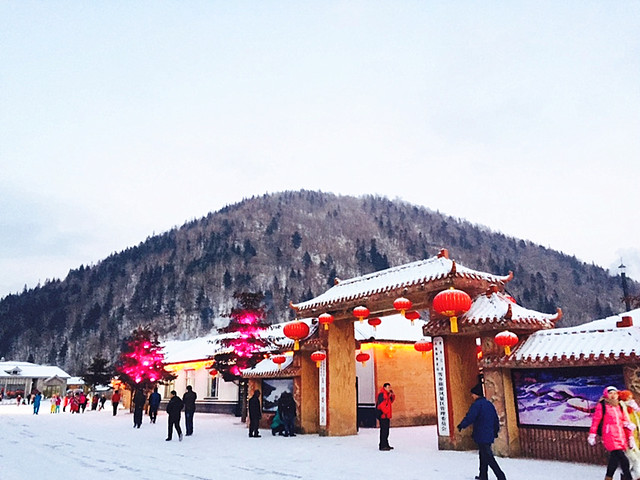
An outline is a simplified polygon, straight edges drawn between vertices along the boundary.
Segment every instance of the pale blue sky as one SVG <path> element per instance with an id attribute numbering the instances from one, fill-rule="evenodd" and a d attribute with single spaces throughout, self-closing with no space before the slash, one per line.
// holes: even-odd
<path id="1" fill-rule="evenodd" d="M 625 261 L 640 280 L 640 1 L 433 2 L 429 1 L 263 1 L 154 2 L 0 1 L 0 296 L 66 273 L 82 264 L 90 264 L 163 231 L 255 194 L 302 188 L 354 195 L 375 193 L 421 205 L 609 267 Z"/>

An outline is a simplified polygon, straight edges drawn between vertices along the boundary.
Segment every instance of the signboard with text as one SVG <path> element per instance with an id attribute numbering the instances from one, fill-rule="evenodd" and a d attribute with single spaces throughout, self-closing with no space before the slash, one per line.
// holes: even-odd
<path id="1" fill-rule="evenodd" d="M 443 337 L 433 337 L 433 354 L 435 381 L 438 428 L 438 432 L 440 436 L 450 436 L 449 420 L 448 401 L 445 356 Z"/>

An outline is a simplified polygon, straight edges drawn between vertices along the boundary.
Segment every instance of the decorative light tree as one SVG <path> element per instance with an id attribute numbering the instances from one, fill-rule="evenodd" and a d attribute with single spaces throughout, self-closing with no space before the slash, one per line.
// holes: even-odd
<path id="1" fill-rule="evenodd" d="M 235 292 L 233 296 L 240 306 L 232 309 L 230 315 L 231 319 L 229 325 L 222 331 L 235 334 L 221 341 L 222 350 L 226 352 L 215 355 L 215 366 L 225 381 L 236 381 L 241 379 L 242 370 L 255 366 L 263 357 L 264 350 L 269 344 L 260 334 L 269 326 L 265 321 L 265 312 L 262 302 L 264 295 L 260 293 Z"/>
<path id="2" fill-rule="evenodd" d="M 131 336 L 125 339 L 122 351 L 115 366 L 115 372 L 119 376 L 119 380 L 132 390 L 139 389 L 148 389 L 160 382 L 169 382 L 176 376 L 165 370 L 164 355 L 156 334 L 149 326 L 141 327 L 134 329 Z"/>

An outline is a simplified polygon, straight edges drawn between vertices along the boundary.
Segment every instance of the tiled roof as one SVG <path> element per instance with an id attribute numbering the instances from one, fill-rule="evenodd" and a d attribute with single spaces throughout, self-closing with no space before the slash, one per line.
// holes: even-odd
<path id="1" fill-rule="evenodd" d="M 561 311 L 555 314 L 546 314 L 525 308 L 517 304 L 510 296 L 498 291 L 491 291 L 486 294 L 478 295 L 473 301 L 469 311 L 458 317 L 458 326 L 461 332 L 470 328 L 474 333 L 499 329 L 508 329 L 514 331 L 530 331 L 553 328 L 555 323 L 561 316 Z M 425 327 L 425 331 L 432 335 L 448 332 L 450 327 L 448 317 L 438 315 L 430 319 Z"/>
<path id="2" fill-rule="evenodd" d="M 474 270 L 460 265 L 445 256 L 436 256 L 427 259 L 410 263 L 342 281 L 314 299 L 292 305 L 295 310 L 306 311 L 313 309 L 329 309 L 336 304 L 356 300 L 380 293 L 393 291 L 398 289 L 425 284 L 440 279 L 453 276 L 459 278 L 482 280 L 497 284 L 503 284 L 510 280 L 512 276 L 498 276 Z"/>
<path id="3" fill-rule="evenodd" d="M 539 331 L 531 335 L 519 346 L 512 353 L 508 358 L 503 358 L 500 363 L 511 366 L 556 366 L 581 365 L 637 362 L 640 357 L 640 309 L 574 327 Z M 628 327 L 616 326 L 624 316 L 632 317 L 633 325 Z"/>

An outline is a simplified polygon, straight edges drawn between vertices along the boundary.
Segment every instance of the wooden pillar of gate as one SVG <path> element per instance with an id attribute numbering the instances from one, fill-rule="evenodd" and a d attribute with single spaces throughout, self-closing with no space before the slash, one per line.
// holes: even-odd
<path id="1" fill-rule="evenodd" d="M 326 335 L 327 354 L 326 365 L 326 425 L 319 425 L 319 434 L 325 436 L 344 436 L 357 434 L 357 422 L 355 354 L 354 327 L 352 320 L 334 321 L 328 330 L 322 331 L 322 335 Z"/>
<path id="2" fill-rule="evenodd" d="M 471 437 L 472 427 L 458 432 L 456 426 L 462 421 L 472 402 L 470 391 L 472 387 L 478 383 L 478 373 L 475 337 L 453 334 L 442 337 L 434 337 L 434 361 L 436 400 L 438 420 L 438 445 L 441 450 L 469 450 L 477 448 Z"/>

